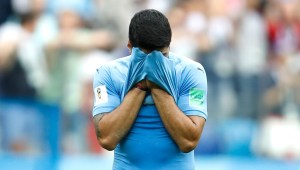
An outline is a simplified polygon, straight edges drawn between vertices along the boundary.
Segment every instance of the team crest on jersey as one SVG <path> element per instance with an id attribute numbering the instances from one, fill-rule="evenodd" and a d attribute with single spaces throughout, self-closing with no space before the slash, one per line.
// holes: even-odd
<path id="1" fill-rule="evenodd" d="M 205 91 L 201 89 L 196 88 L 192 88 L 191 90 L 190 88 L 189 95 L 189 105 L 192 106 L 199 107 L 203 107 L 204 105 Z"/>
<path id="2" fill-rule="evenodd" d="M 95 88 L 94 87 L 95 101 L 95 105 L 100 105 L 98 104 L 106 103 L 108 100 L 108 96 L 106 86 L 101 85 L 103 86 L 99 86 Z"/>

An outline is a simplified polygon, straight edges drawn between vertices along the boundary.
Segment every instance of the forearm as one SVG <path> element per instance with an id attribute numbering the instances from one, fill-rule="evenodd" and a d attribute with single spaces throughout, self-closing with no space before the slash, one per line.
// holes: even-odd
<path id="1" fill-rule="evenodd" d="M 128 132 L 134 122 L 139 111 L 145 96 L 146 92 L 136 88 L 134 88 L 128 92 L 120 106 L 113 111 L 105 114 L 101 117 L 94 117 L 94 123 L 96 127 L 97 134 L 97 138 L 100 144 L 104 148 L 112 151 L 121 140 Z"/>
<path id="2" fill-rule="evenodd" d="M 188 152 L 194 149 L 196 146 L 202 133 L 204 122 L 201 125 L 202 122 L 195 122 L 189 117 L 184 114 L 177 106 L 172 96 L 170 95 L 166 92 L 160 89 L 155 88 L 151 90 L 152 96 L 161 118 L 164 124 L 164 125 L 168 132 L 176 143 L 180 149 L 180 150 L 184 152 Z"/>
<path id="3" fill-rule="evenodd" d="M 111 48 L 114 44 L 112 35 L 108 32 L 106 31 L 93 31 L 95 32 L 83 33 L 85 34 L 75 32 L 73 36 L 68 38 L 63 41 L 63 45 L 69 48 L 75 49 L 79 50 L 84 51 L 96 48 L 103 49 L 111 49 Z M 101 40 L 101 41 L 98 40 L 102 39 Z"/>
<path id="4" fill-rule="evenodd" d="M 10 42 L 0 42 L 0 52 L 1 50 L 0 57 L 0 71 L 3 71 L 10 68 L 13 64 L 15 60 L 14 53 L 16 49 L 17 45 L 16 43 Z"/>

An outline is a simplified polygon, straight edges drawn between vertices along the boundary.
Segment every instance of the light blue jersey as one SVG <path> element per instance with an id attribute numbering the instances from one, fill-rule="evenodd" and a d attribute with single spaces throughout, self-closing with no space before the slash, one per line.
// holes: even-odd
<path id="1" fill-rule="evenodd" d="M 181 152 L 176 144 L 166 130 L 164 126 L 150 94 L 147 95 L 134 123 L 128 134 L 123 139 L 114 150 L 114 161 L 113 170 L 189 170 L 194 169 L 194 152 L 185 153 Z M 195 115 L 207 119 L 207 84 L 206 75 L 202 65 L 187 58 L 177 56 L 174 54 L 170 53 L 168 60 L 172 60 L 174 64 L 175 70 L 174 76 L 166 81 L 172 81 L 173 85 L 170 93 L 176 93 L 174 97 L 177 105 L 184 114 L 188 116 Z M 93 87 L 95 96 L 94 101 L 93 116 L 103 113 L 111 112 L 120 105 L 124 97 L 124 93 L 128 79 L 128 75 L 132 75 L 129 70 L 132 55 L 112 61 L 100 67 L 95 74 Z"/>

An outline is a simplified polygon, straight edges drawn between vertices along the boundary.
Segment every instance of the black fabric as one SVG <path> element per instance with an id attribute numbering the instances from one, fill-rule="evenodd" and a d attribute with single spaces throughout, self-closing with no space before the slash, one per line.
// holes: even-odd
<path id="1" fill-rule="evenodd" d="M 7 19 L 7 18 L 13 14 L 12 6 L 11 4 L 11 0 L 0 0 L 0 25 L 4 23 Z"/>
<path id="2" fill-rule="evenodd" d="M 1 74 L 0 79 L 0 96 L 3 97 L 22 97 L 31 98 L 35 97 L 36 93 L 35 89 L 29 85 L 27 80 L 26 78 L 26 74 L 19 61 L 17 59 L 13 67 L 8 71 L 0 73 Z"/>

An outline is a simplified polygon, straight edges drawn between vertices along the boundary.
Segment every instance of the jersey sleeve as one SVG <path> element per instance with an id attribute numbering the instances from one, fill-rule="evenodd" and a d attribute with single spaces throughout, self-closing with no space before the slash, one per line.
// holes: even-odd
<path id="1" fill-rule="evenodd" d="M 97 71 L 94 76 L 93 87 L 94 99 L 93 116 L 104 113 L 110 112 L 120 105 L 120 96 L 115 88 L 115 86 L 111 77 L 109 69 L 105 66 L 101 66 Z"/>
<path id="2" fill-rule="evenodd" d="M 207 80 L 205 71 L 203 67 L 199 63 L 191 65 L 185 68 L 182 74 L 183 75 L 181 85 L 179 91 L 178 107 L 188 116 L 199 116 L 204 118 L 207 119 Z"/>

